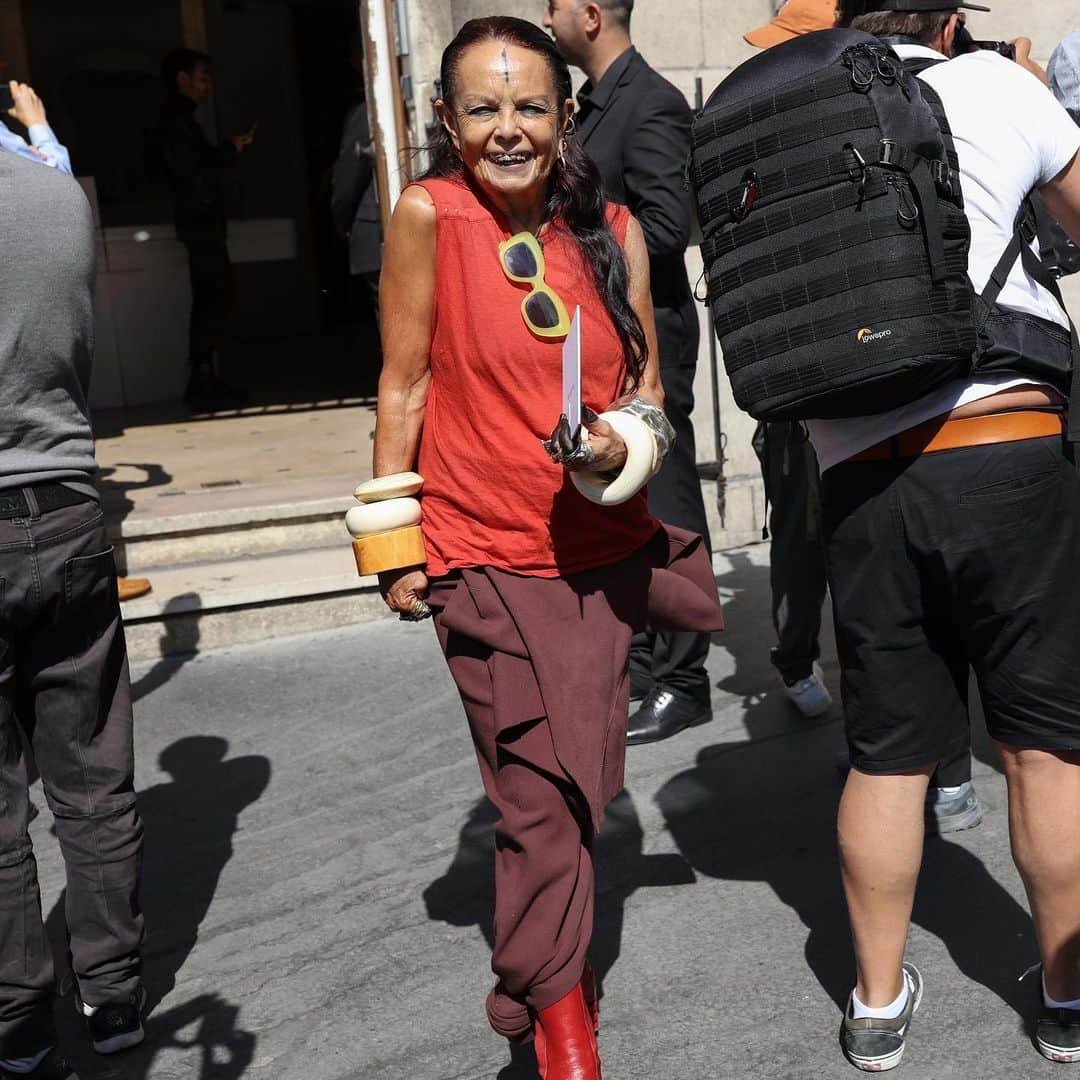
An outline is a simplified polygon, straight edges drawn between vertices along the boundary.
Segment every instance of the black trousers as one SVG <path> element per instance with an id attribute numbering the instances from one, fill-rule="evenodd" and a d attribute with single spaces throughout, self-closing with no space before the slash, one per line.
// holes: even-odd
<path id="1" fill-rule="evenodd" d="M 233 277 L 224 228 L 208 228 L 203 230 L 189 231 L 182 236 L 188 253 L 191 294 L 191 308 L 189 322 L 189 358 L 193 376 L 203 376 L 212 372 L 214 352 L 224 336 L 233 302 Z"/>
<path id="2" fill-rule="evenodd" d="M 826 562 L 821 530 L 821 494 L 816 456 L 801 424 L 788 422 L 762 422 L 755 433 L 753 444 L 761 464 L 766 498 L 771 510 L 769 517 L 771 542 L 770 575 L 773 622 L 778 641 L 771 651 L 771 661 L 789 685 L 809 676 L 820 654 L 819 641 L 822 607 L 826 592 Z"/>
<path id="3" fill-rule="evenodd" d="M 143 923 L 138 901 L 142 827 L 134 802 L 131 692 L 112 552 L 105 536 L 100 508 L 93 499 L 42 512 L 34 488 L 0 491 L 0 509 L 10 509 L 13 500 L 25 500 L 26 514 L 0 518 L 0 1001 L 0 1058 L 28 1056 L 53 1044 L 54 966 L 43 923 L 36 865 L 28 831 L 29 811 L 27 745 L 31 748 L 54 819 L 66 871 L 66 918 L 74 971 L 85 1001 L 95 1005 L 127 997 L 138 986 Z"/>
<path id="4" fill-rule="evenodd" d="M 692 413 L 694 404 L 693 388 L 699 337 L 697 314 L 691 297 L 678 308 L 658 307 L 655 312 L 660 351 L 661 375 L 665 393 L 665 412 L 676 433 L 676 443 L 648 489 L 649 509 L 660 521 L 698 533 L 709 543 L 708 527 L 697 467 Z M 687 632 L 635 635 L 630 658 L 631 683 L 634 693 L 646 693 L 654 684 L 689 694 L 706 704 L 710 699 L 710 687 L 705 665 L 711 637 L 707 634 Z"/>

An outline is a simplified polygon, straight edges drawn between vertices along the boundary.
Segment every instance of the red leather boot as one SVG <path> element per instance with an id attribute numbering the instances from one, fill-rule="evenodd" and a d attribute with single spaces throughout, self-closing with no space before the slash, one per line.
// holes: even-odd
<path id="1" fill-rule="evenodd" d="M 601 1068 L 594 1028 L 580 983 L 559 1001 L 537 1013 L 534 1028 L 534 1044 L 541 1080 L 602 1080 Z"/>
<path id="2" fill-rule="evenodd" d="M 598 1034 L 600 1025 L 597 989 L 594 972 L 590 965 L 586 960 L 581 982 L 584 999 L 592 1022 L 594 1031 Z"/>

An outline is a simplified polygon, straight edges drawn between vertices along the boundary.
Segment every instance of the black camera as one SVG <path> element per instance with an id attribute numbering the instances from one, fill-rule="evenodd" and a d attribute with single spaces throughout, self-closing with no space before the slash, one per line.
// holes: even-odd
<path id="1" fill-rule="evenodd" d="M 1015 61 L 1016 57 L 1015 45 L 1010 42 L 982 40 L 972 40 L 976 49 L 993 51 L 1009 60 Z"/>
<path id="2" fill-rule="evenodd" d="M 1008 42 L 973 39 L 967 29 L 962 24 L 956 27 L 954 39 L 954 51 L 957 55 L 978 50 L 985 50 L 995 52 L 1009 60 L 1015 61 L 1016 57 L 1015 44 Z"/>

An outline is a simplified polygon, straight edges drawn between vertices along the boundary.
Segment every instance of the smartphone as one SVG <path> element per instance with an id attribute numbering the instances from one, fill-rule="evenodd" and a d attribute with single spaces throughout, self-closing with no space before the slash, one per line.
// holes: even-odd
<path id="1" fill-rule="evenodd" d="M 11 89 L 9 84 L 5 82 L 0 84 L 0 112 L 6 113 L 14 107 L 14 101 Z"/>

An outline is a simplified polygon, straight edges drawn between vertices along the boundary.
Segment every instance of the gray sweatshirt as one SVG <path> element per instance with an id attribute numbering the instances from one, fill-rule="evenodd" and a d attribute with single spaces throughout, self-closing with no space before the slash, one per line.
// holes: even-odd
<path id="1" fill-rule="evenodd" d="M 59 481 L 94 495 L 91 478 L 96 468 L 87 396 L 93 347 L 93 295 L 95 250 L 91 210 L 78 183 L 66 174 L 0 150 L 0 489 L 45 481 Z"/>

